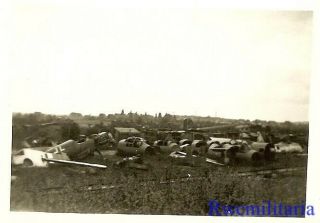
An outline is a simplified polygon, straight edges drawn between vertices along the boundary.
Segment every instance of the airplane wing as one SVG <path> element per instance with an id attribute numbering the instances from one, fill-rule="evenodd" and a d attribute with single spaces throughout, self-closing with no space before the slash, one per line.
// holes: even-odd
<path id="1" fill-rule="evenodd" d="M 107 167 L 108 166 L 98 164 L 94 164 L 81 162 L 66 160 L 62 160 L 54 159 L 50 158 L 42 157 L 42 161 L 43 160 L 50 162 L 59 163 L 68 164 L 84 166 L 100 168 L 106 169 Z"/>
<path id="2" fill-rule="evenodd" d="M 94 164 L 82 162 L 72 161 L 69 158 L 66 153 L 63 152 L 59 154 L 50 153 L 46 153 L 43 157 L 42 155 L 42 160 L 49 162 L 58 163 L 68 164 L 84 166 L 100 168 L 107 168 L 107 166 L 98 164 Z"/>

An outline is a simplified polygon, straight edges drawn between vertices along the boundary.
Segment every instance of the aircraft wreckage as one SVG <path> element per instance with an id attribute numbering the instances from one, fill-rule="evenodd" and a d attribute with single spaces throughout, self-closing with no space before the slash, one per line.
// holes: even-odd
<path id="1" fill-rule="evenodd" d="M 72 140 L 67 140 L 67 141 L 55 146 L 46 148 L 24 148 L 20 150 L 13 154 L 12 161 L 13 165 L 20 165 L 28 167 L 47 167 L 53 163 L 59 163 L 76 165 L 93 167 L 102 168 L 106 168 L 106 165 L 95 164 L 80 162 L 79 161 L 89 156 L 94 154 L 96 151 L 102 158 L 102 155 L 98 149 L 97 144 L 97 137 L 92 138 L 87 138 L 83 141 L 79 142 Z"/>
<path id="2" fill-rule="evenodd" d="M 158 147 L 160 151 L 160 152 L 165 153 L 170 153 L 175 151 L 179 151 L 180 149 L 179 145 L 176 143 L 172 141 L 168 140 L 156 140 L 153 145 L 154 147 Z"/>
<path id="3" fill-rule="evenodd" d="M 149 154 L 151 155 L 156 153 L 157 151 L 156 147 L 151 146 L 148 144 L 147 144 L 146 140 L 140 137 L 128 137 L 130 138 L 120 140 L 118 144 L 118 154 L 121 155 L 126 155 L 124 156 L 130 155 L 135 156 L 133 155 Z"/>
<path id="4" fill-rule="evenodd" d="M 151 143 L 141 137 L 133 136 L 120 140 L 117 144 L 110 133 L 103 132 L 98 134 L 94 134 L 89 137 L 82 136 L 79 141 L 69 140 L 57 145 L 39 150 L 31 148 L 24 148 L 20 150 L 13 155 L 12 163 L 15 165 L 46 167 L 53 163 L 60 163 L 105 168 L 105 165 L 86 163 L 80 161 L 92 155 L 96 152 L 104 159 L 99 149 L 107 144 L 107 148 L 113 148 L 115 153 L 126 158 L 124 158 L 114 164 L 121 167 L 126 166 L 141 169 L 149 169 L 143 162 L 142 155 L 150 155 L 165 154 L 178 163 L 195 166 L 202 162 L 205 162 L 217 165 L 231 165 L 237 162 L 242 162 L 254 164 L 264 161 L 274 161 L 276 153 L 285 152 L 303 152 L 302 148 L 298 143 L 288 142 L 280 142 L 275 144 L 264 142 L 262 137 L 256 142 L 241 140 L 237 140 L 229 138 L 209 137 L 203 140 L 198 139 L 192 140 L 186 138 L 175 141 L 174 139 L 158 140 Z"/>

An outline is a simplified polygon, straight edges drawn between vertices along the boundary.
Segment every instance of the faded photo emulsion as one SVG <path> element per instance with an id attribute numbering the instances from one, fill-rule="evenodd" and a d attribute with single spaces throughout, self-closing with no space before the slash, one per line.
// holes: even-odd
<path id="1" fill-rule="evenodd" d="M 167 215 L 221 216 L 238 217 L 289 217 L 300 218 L 316 214 L 313 205 L 306 202 L 309 120 L 308 116 L 312 42 L 313 11 L 254 10 L 180 9 L 110 9 L 103 7 L 45 7 L 32 5 L 15 9 L 13 58 L 17 62 L 11 79 L 12 133 L 10 211 L 16 212 L 83 213 L 118 214 Z"/>

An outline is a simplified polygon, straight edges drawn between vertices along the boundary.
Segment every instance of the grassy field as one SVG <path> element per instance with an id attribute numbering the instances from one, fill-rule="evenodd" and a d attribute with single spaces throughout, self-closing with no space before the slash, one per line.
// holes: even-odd
<path id="1" fill-rule="evenodd" d="M 267 200 L 279 202 L 286 204 L 299 204 L 305 200 L 306 186 L 306 173 L 292 173 L 284 175 L 256 176 L 244 177 L 238 176 L 237 172 L 264 169 L 298 167 L 306 167 L 307 158 L 293 155 L 280 154 L 274 162 L 262 164 L 258 166 L 250 166 L 243 164 L 222 167 L 204 163 L 197 167 L 183 166 L 177 164 L 164 155 L 145 157 L 144 161 L 149 166 L 149 170 L 139 170 L 114 166 L 115 161 L 120 160 L 122 157 L 106 155 L 106 163 L 108 167 L 106 170 L 85 168 L 85 167 L 56 165 L 48 168 L 21 168 L 13 167 L 12 175 L 17 177 L 11 184 L 11 211 L 18 211 L 97 213 L 149 214 L 194 215 L 208 215 L 208 201 L 214 199 L 225 205 L 244 205 L 255 204 L 260 205 L 262 201 Z M 94 156 L 85 161 L 96 163 L 105 163 L 100 157 Z"/>

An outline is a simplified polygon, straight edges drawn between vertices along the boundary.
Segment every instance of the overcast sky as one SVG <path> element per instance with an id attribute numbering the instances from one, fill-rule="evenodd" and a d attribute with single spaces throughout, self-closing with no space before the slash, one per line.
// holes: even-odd
<path id="1" fill-rule="evenodd" d="M 16 112 L 30 112 L 39 111 L 44 113 L 67 114 L 71 112 L 80 112 L 84 114 L 115 113 L 121 110 L 153 114 L 157 112 L 176 114 L 211 116 L 251 119 L 303 121 L 308 119 L 309 78 L 311 70 L 312 28 L 312 13 L 299 11 L 222 11 L 207 9 L 109 9 L 96 7 L 55 6 L 49 7 L 25 5 L 15 8 L 12 29 L 14 33 L 12 55 L 14 74 L 11 78 L 11 109 Z"/>

